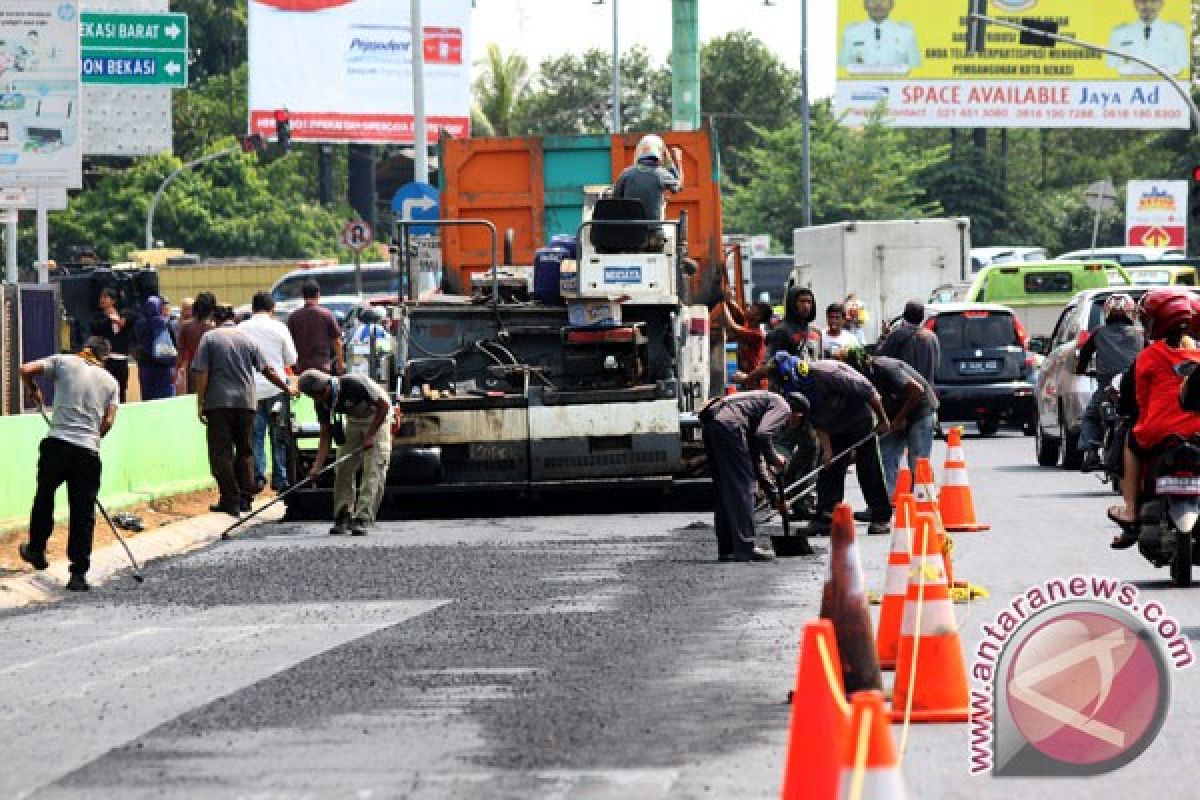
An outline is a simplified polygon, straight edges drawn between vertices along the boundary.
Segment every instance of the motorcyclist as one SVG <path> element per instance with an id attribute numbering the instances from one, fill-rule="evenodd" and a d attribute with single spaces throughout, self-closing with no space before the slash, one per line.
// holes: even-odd
<path id="1" fill-rule="evenodd" d="M 1137 357 L 1134 364 L 1134 387 L 1138 411 L 1137 420 L 1125 444 L 1122 486 L 1123 505 L 1108 508 L 1108 517 L 1122 528 L 1122 533 L 1111 543 L 1114 549 L 1124 549 L 1137 543 L 1136 519 L 1142 464 L 1169 435 L 1177 434 L 1186 438 L 1200 433 L 1200 414 L 1184 411 L 1179 401 L 1182 376 L 1176 368 L 1183 362 L 1200 362 L 1200 351 L 1182 348 L 1182 340 L 1193 320 L 1192 296 L 1185 290 L 1170 288 L 1148 290 L 1141 300 L 1140 311 L 1146 338 L 1152 342 Z"/>
<path id="2" fill-rule="evenodd" d="M 1144 345 L 1143 333 L 1134 325 L 1135 302 L 1127 293 L 1116 293 L 1106 298 L 1103 308 L 1105 322 L 1091 334 L 1079 351 L 1074 374 L 1085 375 L 1094 357 L 1097 386 L 1083 414 L 1079 447 L 1084 453 L 1082 467 L 1085 472 L 1101 467 L 1102 459 L 1098 450 L 1102 437 L 1100 410 L 1107 389 L 1115 377 L 1125 371 L 1134 361 Z"/>

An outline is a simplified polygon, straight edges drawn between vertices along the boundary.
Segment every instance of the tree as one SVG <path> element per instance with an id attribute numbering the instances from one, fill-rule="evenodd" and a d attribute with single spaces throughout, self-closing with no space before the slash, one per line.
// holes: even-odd
<path id="1" fill-rule="evenodd" d="M 816 223 L 856 220 L 930 217 L 943 213 L 940 204 L 928 198 L 917 178 L 948 158 L 948 146 L 920 149 L 909 147 L 902 132 L 885 126 L 877 112 L 862 129 L 844 128 L 832 114 L 827 101 L 814 105 L 812 122 L 813 218 Z M 800 122 L 793 121 L 777 131 L 756 130 L 762 144 L 751 147 L 745 155 L 745 181 L 734 188 L 729 206 L 730 229 L 751 232 L 768 232 L 779 241 L 790 242 L 792 230 L 803 225 L 801 168 L 802 134 Z"/>
<path id="2" fill-rule="evenodd" d="M 483 63 L 483 71 L 474 84 L 474 89 L 477 107 L 493 133 L 485 135 L 508 136 L 513 134 L 512 124 L 517 107 L 528 90 L 529 78 L 528 63 L 524 56 L 514 53 L 503 55 L 498 44 L 490 43 L 487 49 L 487 55 Z"/>
<path id="3" fill-rule="evenodd" d="M 701 49 L 701 114 L 717 132 L 723 177 L 733 184 L 740 180 L 745 153 L 749 148 L 762 142 L 758 130 L 778 129 L 797 118 L 799 75 L 785 66 L 761 41 L 747 31 L 736 31 L 706 42 Z"/>
<path id="4" fill-rule="evenodd" d="M 543 61 L 530 91 L 518 106 L 514 128 L 518 133 L 537 134 L 584 134 L 611 130 L 611 54 L 598 49 L 591 49 L 578 56 L 570 54 Z M 670 127 L 670 74 L 665 67 L 652 67 L 647 51 L 639 46 L 625 52 L 621 60 L 622 102 L 622 126 L 625 131 L 660 131 Z"/>

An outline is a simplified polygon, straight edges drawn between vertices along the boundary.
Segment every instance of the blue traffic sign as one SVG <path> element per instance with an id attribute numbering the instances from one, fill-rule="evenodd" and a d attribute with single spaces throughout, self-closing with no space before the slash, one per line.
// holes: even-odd
<path id="1" fill-rule="evenodd" d="M 398 219 L 403 221 L 438 220 L 440 213 L 440 194 L 437 188 L 423 182 L 409 182 L 398 188 L 393 196 L 391 206 Z M 410 233 L 418 235 L 428 235 L 437 233 L 437 226 L 419 225 L 410 228 Z"/>

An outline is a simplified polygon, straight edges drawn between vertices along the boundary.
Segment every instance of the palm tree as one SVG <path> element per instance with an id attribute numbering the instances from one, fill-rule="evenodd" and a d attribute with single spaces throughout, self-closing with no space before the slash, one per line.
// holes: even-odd
<path id="1" fill-rule="evenodd" d="M 489 123 L 496 136 L 507 136 L 516 133 L 513 129 L 516 107 L 529 88 L 529 66 L 525 57 L 515 53 L 505 56 L 496 43 L 489 43 L 486 57 L 483 63 L 483 71 L 474 83 L 474 89 L 478 111 Z"/>

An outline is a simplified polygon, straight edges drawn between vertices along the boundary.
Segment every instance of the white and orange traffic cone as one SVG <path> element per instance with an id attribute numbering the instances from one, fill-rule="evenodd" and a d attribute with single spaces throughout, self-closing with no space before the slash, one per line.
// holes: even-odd
<path id="1" fill-rule="evenodd" d="M 965 722 L 969 717 L 969 703 L 965 660 L 958 632 L 941 553 L 936 550 L 934 522 L 929 516 L 917 513 L 916 546 L 910 571 L 899 645 L 891 719 L 898 721 L 907 718 L 914 722 Z"/>
<path id="2" fill-rule="evenodd" d="M 840 503 L 835 508 L 832 515 L 829 577 L 823 589 L 820 617 L 833 621 L 841 658 L 843 680 L 848 693 L 866 689 L 882 689 L 882 679 L 876 653 L 863 572 L 855 535 L 853 512 L 848 504 Z"/>
<path id="3" fill-rule="evenodd" d="M 896 749 L 889 727 L 889 719 L 882 693 L 877 691 L 862 691 L 852 695 L 850 734 L 843 750 L 840 800 L 905 800 L 906 794 Z"/>
<path id="4" fill-rule="evenodd" d="M 901 466 L 898 471 L 895 486 L 891 500 L 893 508 L 897 508 L 899 499 L 902 494 L 913 492 L 913 478 L 912 473 L 908 466 Z"/>
<path id="5" fill-rule="evenodd" d="M 798 662 L 795 687 L 791 697 L 791 713 L 782 794 L 783 800 L 825 800 L 837 797 L 842 750 L 849 735 L 849 707 L 845 700 L 840 668 L 840 661 L 833 624 L 828 620 L 812 620 L 805 624 Z"/>
<path id="6" fill-rule="evenodd" d="M 961 428 L 955 427 L 948 430 L 947 449 L 942 476 L 942 484 L 938 497 L 938 504 L 944 528 L 951 532 L 976 532 L 990 530 L 990 525 L 981 524 L 977 521 L 973 498 L 968 478 L 965 455 L 961 440 Z"/>
<path id="7" fill-rule="evenodd" d="M 952 561 L 952 546 L 943 524 L 937 498 L 938 492 L 934 479 L 932 466 L 928 459 L 922 458 L 917 460 L 914 484 L 915 509 L 918 515 L 924 514 L 932 517 L 934 522 L 933 545 L 943 556 L 948 585 L 955 586 L 954 569 Z M 918 527 L 915 523 L 912 530 L 917 531 Z M 918 553 L 914 544 L 914 554 Z"/>
<path id="8" fill-rule="evenodd" d="M 887 565 L 876 639 L 876 650 L 880 666 L 883 670 L 894 670 L 899 646 L 899 638 L 907 588 L 912 536 L 915 520 L 915 503 L 912 493 L 900 493 L 896 504 L 891 545 Z"/>

